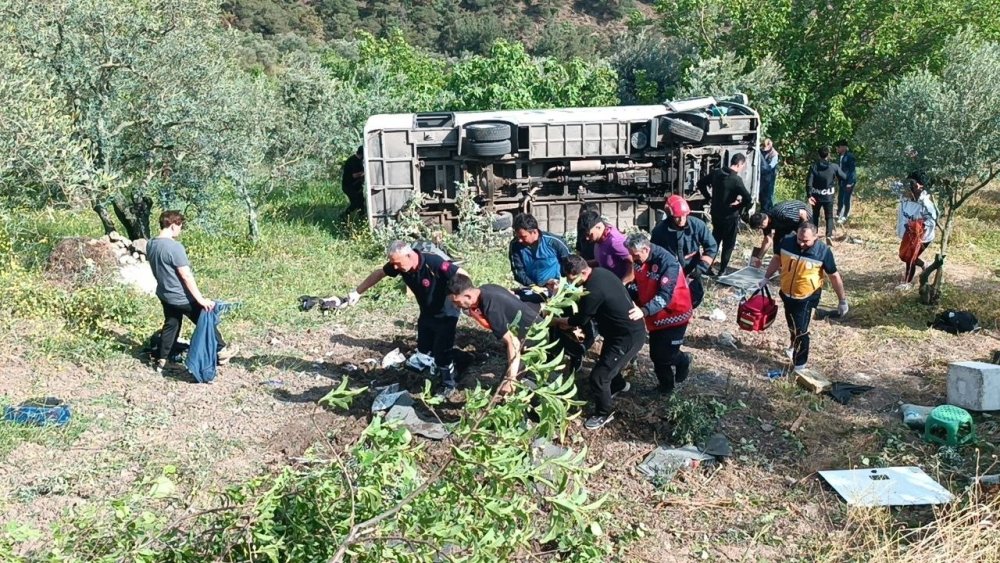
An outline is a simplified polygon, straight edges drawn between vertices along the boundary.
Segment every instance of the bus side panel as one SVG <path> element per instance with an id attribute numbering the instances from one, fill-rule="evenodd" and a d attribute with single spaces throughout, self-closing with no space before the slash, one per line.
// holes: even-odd
<path id="1" fill-rule="evenodd" d="M 411 142 L 411 135 L 409 131 L 401 130 L 375 130 L 368 132 L 365 142 L 366 173 L 365 178 L 370 223 L 373 227 L 387 222 L 397 213 L 413 195 L 418 182 L 419 172 L 415 144 Z"/>

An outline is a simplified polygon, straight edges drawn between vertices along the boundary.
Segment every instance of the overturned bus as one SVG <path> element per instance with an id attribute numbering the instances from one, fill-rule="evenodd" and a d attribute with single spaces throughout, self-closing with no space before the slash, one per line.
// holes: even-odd
<path id="1" fill-rule="evenodd" d="M 372 227 L 389 222 L 418 191 L 425 221 L 449 231 L 457 227 L 459 184 L 469 185 L 483 211 L 494 215 L 497 228 L 509 226 L 510 216 L 526 210 L 536 217 L 541 228 L 559 234 L 573 232 L 582 205 L 593 202 L 607 219 L 623 229 L 636 226 L 649 230 L 662 214 L 665 196 L 683 194 L 697 213 L 708 208 L 695 186 L 699 179 L 726 163 L 735 152 L 744 153 L 749 161 L 742 179 L 756 202 L 758 191 L 760 117 L 742 94 L 722 100 L 709 97 L 669 102 L 660 105 L 476 112 L 449 112 L 374 115 L 367 120 L 364 133 L 365 180 L 369 222 Z"/>

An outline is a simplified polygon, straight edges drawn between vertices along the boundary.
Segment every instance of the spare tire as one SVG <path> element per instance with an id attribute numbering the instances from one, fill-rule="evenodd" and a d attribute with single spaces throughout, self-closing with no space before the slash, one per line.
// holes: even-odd
<path id="1" fill-rule="evenodd" d="M 507 123 L 497 122 L 482 122 L 469 124 L 465 126 L 466 135 L 468 139 L 478 142 L 486 142 L 508 140 L 511 138 L 511 125 Z"/>
<path id="2" fill-rule="evenodd" d="M 502 231 L 513 228 L 513 216 L 511 212 L 503 211 L 494 216 L 492 223 L 492 229 L 495 231 Z"/>
<path id="3" fill-rule="evenodd" d="M 666 127 L 670 134 L 678 138 L 694 142 L 698 142 L 703 139 L 705 131 L 702 129 L 690 123 L 676 118 L 664 117 L 666 123 Z"/>
<path id="4" fill-rule="evenodd" d="M 510 140 L 483 142 L 478 142 L 468 139 L 466 146 L 466 151 L 470 156 L 497 157 L 512 153 L 512 148 Z"/>

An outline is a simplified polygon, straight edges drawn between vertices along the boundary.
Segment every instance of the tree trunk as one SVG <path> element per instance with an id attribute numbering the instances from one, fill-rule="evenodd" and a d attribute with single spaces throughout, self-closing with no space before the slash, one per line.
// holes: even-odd
<path id="1" fill-rule="evenodd" d="M 149 219 L 153 201 L 149 197 L 135 194 L 128 200 L 122 194 L 116 194 L 112 200 L 112 205 L 116 215 L 125 229 L 127 237 L 131 240 L 150 238 Z"/>
<path id="2" fill-rule="evenodd" d="M 260 237 L 260 232 L 258 220 L 258 216 L 255 204 L 246 186 L 242 184 L 237 184 L 236 188 L 239 195 L 247 209 L 248 231 L 248 235 L 250 240 L 255 243 L 259 241 Z"/>
<path id="3" fill-rule="evenodd" d="M 951 234 L 953 229 L 956 212 L 954 201 L 950 199 L 945 210 L 943 221 L 945 227 L 942 234 L 940 250 L 934 261 L 920 276 L 920 292 L 921 302 L 927 305 L 936 305 L 939 301 L 944 278 L 944 265 L 946 258 Z M 928 285 L 930 274 L 934 274 L 934 281 Z"/>
<path id="4" fill-rule="evenodd" d="M 92 201 L 92 208 L 100 218 L 105 235 L 109 234 L 117 230 L 113 220 L 108 212 L 105 204 L 96 201 Z"/>

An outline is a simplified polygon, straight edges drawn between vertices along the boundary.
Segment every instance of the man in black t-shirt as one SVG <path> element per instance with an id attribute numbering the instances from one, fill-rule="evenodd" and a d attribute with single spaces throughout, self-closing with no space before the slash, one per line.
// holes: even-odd
<path id="1" fill-rule="evenodd" d="M 358 211 L 365 212 L 364 180 L 363 146 L 359 146 L 355 154 L 347 158 L 343 164 L 342 169 L 342 189 L 349 202 L 349 206 L 345 210 L 345 215 Z"/>
<path id="2" fill-rule="evenodd" d="M 492 332 L 496 338 L 505 344 L 508 366 L 498 392 L 505 395 L 511 392 L 520 372 L 520 364 L 522 345 L 532 324 L 538 320 L 540 305 L 522 301 L 506 288 L 492 284 L 485 284 L 477 288 L 469 277 L 458 274 L 449 281 L 450 299 L 455 306 L 465 311 L 482 326 Z M 535 343 L 524 343 L 524 347 L 528 347 Z"/>
<path id="3" fill-rule="evenodd" d="M 458 386 L 453 361 L 453 350 L 457 321 L 460 313 L 447 298 L 448 292 L 447 283 L 457 275 L 466 273 L 454 263 L 439 256 L 414 250 L 407 242 L 395 241 L 387 249 L 388 262 L 381 268 L 375 270 L 353 291 L 348 295 L 347 305 L 355 305 L 360 299 L 360 295 L 386 277 L 401 277 L 416 298 L 420 311 L 417 326 L 417 352 L 408 359 L 406 366 L 418 372 L 434 369 L 444 388 L 443 392 L 447 395 Z"/>
<path id="4" fill-rule="evenodd" d="M 767 253 L 768 247 L 773 247 L 774 254 L 778 254 L 778 245 L 786 236 L 797 231 L 802 223 L 811 222 L 812 217 L 805 202 L 795 200 L 776 203 L 768 211 L 755 213 L 750 217 L 749 224 L 752 229 L 761 229 L 763 234 L 763 240 L 760 247 L 756 248 L 751 258 L 751 266 L 760 268 Z"/>
<path id="5" fill-rule="evenodd" d="M 580 255 L 571 255 L 562 260 L 562 274 L 572 282 L 584 286 L 586 293 L 578 304 L 578 312 L 568 318 L 553 319 L 553 325 L 566 330 L 576 327 L 582 327 L 593 320 L 604 339 L 601 355 L 589 375 L 595 391 L 595 413 L 585 421 L 585 428 L 592 430 L 600 428 L 613 419 L 612 400 L 615 394 L 629 390 L 629 386 L 620 373 L 638 354 L 645 342 L 646 332 L 642 310 L 635 305 L 621 281 L 613 272 L 603 268 L 591 268 Z"/>

